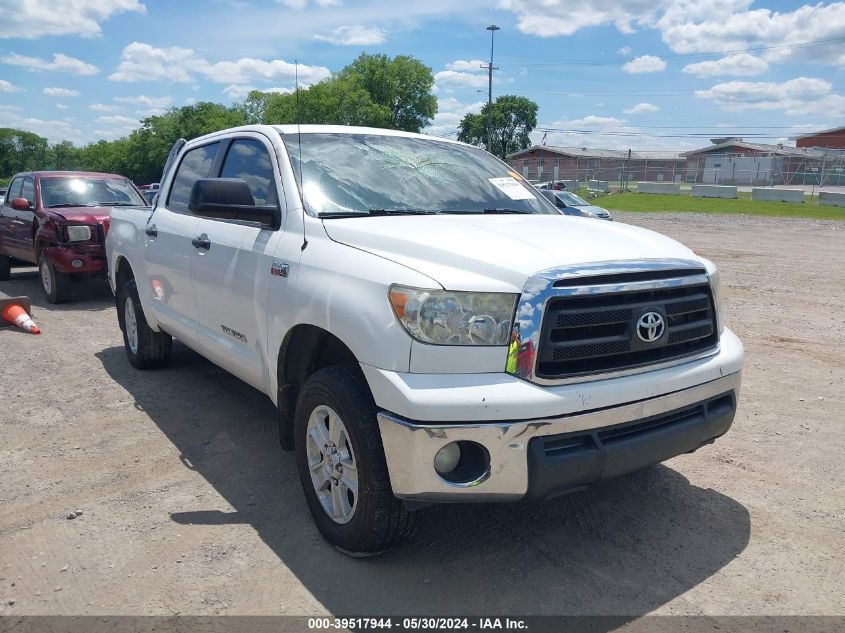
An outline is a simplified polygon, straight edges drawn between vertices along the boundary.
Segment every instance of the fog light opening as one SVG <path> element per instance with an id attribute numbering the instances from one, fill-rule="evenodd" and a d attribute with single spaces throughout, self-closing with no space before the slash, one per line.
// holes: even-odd
<path id="1" fill-rule="evenodd" d="M 448 483 L 455 485 L 474 485 L 483 481 L 488 477 L 490 469 L 490 459 L 487 450 L 480 444 L 470 441 L 459 441 L 447 444 L 438 451 L 434 460 L 434 467 L 439 476 Z"/>
<path id="2" fill-rule="evenodd" d="M 72 266 L 77 269 L 83 267 L 84 263 L 81 259 L 73 259 L 71 263 Z"/>

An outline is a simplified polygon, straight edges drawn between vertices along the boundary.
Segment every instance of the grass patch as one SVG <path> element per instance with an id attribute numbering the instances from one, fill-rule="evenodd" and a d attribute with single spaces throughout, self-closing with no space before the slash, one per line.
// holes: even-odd
<path id="1" fill-rule="evenodd" d="M 619 193 L 597 197 L 590 202 L 613 211 L 646 212 L 687 212 L 758 215 L 782 217 L 797 217 L 819 219 L 832 219 L 845 220 L 845 209 L 818 205 L 815 198 L 806 197 L 803 204 L 797 203 L 754 201 L 749 198 L 727 199 L 694 198 L 683 194 L 678 196 L 638 193 Z"/>

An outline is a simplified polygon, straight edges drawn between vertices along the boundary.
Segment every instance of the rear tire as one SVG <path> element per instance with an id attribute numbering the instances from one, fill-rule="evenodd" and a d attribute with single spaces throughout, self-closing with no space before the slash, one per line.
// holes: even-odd
<path id="1" fill-rule="evenodd" d="M 70 276 L 62 273 L 57 270 L 52 262 L 42 253 L 39 257 L 39 276 L 43 292 L 48 302 L 52 304 L 57 304 L 65 302 L 69 298 L 71 291 L 71 281 Z"/>
<path id="2" fill-rule="evenodd" d="M 11 259 L 9 256 L 0 254 L 0 281 L 9 281 L 11 274 Z"/>
<path id="3" fill-rule="evenodd" d="M 131 364 L 138 369 L 149 369 L 162 366 L 169 362 L 172 350 L 172 337 L 163 331 L 155 332 L 149 326 L 145 318 L 139 297 L 135 280 L 131 278 L 118 289 L 116 300 L 119 323 L 122 331 L 126 353 Z"/>
<path id="4" fill-rule="evenodd" d="M 318 529 L 327 540 L 341 551 L 352 556 L 371 556 L 396 546 L 413 533 L 414 517 L 392 493 L 376 416 L 378 411 L 359 368 L 351 365 L 339 365 L 318 370 L 305 382 L 298 399 L 295 418 L 295 447 L 298 470 L 308 505 Z"/>

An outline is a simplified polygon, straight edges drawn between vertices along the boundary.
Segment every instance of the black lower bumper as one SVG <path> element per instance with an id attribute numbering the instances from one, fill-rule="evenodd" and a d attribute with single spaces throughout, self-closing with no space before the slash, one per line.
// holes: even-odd
<path id="1" fill-rule="evenodd" d="M 586 485 L 635 471 L 685 453 L 692 452 L 727 432 L 733 421 L 736 410 L 736 394 L 732 391 L 686 407 L 652 417 L 594 430 L 532 438 L 528 449 L 529 483 L 528 498 L 549 497 L 582 488 Z"/>

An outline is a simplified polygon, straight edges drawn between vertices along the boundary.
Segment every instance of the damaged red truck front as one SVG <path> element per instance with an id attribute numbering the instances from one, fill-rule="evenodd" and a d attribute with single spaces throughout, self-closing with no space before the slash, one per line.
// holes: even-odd
<path id="1" fill-rule="evenodd" d="M 102 173 L 59 171 L 38 171 L 18 174 L 11 180 L 5 200 L 0 208 L 0 280 L 9 279 L 12 264 L 38 264 L 41 286 L 49 303 L 60 303 L 70 296 L 72 284 L 82 279 L 106 278 L 107 266 L 103 244 L 108 231 L 110 208 L 117 206 L 148 206 L 134 184 L 123 176 Z"/>

